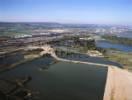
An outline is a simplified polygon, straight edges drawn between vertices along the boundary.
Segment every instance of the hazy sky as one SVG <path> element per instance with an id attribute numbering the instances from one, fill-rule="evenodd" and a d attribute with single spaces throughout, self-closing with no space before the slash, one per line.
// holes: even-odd
<path id="1" fill-rule="evenodd" d="M 132 0 L 0 0 L 0 21 L 22 22 L 46 22 L 51 21 L 49 22 L 54 22 L 73 23 L 77 23 L 100 24 L 131 24 L 132 26 Z"/>

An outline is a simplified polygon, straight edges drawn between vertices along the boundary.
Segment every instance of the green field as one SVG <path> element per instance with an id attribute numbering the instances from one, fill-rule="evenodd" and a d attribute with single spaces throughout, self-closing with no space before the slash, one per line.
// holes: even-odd
<path id="1" fill-rule="evenodd" d="M 108 52 L 104 54 L 106 58 L 110 60 L 115 61 L 123 65 L 124 68 L 129 70 L 132 71 L 132 52 L 128 53 L 129 52 L 124 52 L 112 50 L 108 50 Z"/>

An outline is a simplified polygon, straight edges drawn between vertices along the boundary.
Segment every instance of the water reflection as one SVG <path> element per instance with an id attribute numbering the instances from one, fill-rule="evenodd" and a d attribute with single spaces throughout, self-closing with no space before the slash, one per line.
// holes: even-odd
<path id="1" fill-rule="evenodd" d="M 122 45 L 124 44 L 118 44 L 112 43 L 105 41 L 97 41 L 96 43 L 97 47 L 108 48 L 110 48 L 120 50 L 126 52 L 132 52 L 132 46 Z"/>
<path id="2" fill-rule="evenodd" d="M 102 100 L 103 98 L 105 84 L 106 80 L 107 72 L 107 68 L 88 65 L 80 64 L 69 63 L 63 62 L 59 62 L 55 64 L 52 64 L 47 68 L 47 64 L 51 63 L 53 60 L 53 58 L 49 57 L 44 57 L 37 59 L 27 63 L 19 65 L 19 66 L 14 69 L 1 74 L 0 77 L 1 78 L 6 78 L 10 79 L 13 77 L 19 77 L 26 76 L 30 75 L 32 78 L 31 82 L 27 85 L 28 87 L 39 92 L 38 100 Z M 46 67 L 46 71 L 40 71 L 37 69 L 42 68 L 43 68 Z"/>

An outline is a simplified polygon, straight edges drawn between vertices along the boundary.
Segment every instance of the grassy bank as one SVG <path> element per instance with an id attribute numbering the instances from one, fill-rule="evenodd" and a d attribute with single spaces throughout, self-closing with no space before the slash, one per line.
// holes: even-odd
<path id="1" fill-rule="evenodd" d="M 107 35 L 103 35 L 102 38 L 103 38 L 110 42 L 115 43 L 127 45 L 132 46 L 132 39 L 123 37 L 111 36 Z"/>
<path id="2" fill-rule="evenodd" d="M 124 68 L 129 70 L 132 71 L 132 51 L 131 53 L 119 51 L 113 50 L 109 50 L 104 54 L 107 59 L 118 62 L 119 63 L 122 65 L 123 65 Z"/>

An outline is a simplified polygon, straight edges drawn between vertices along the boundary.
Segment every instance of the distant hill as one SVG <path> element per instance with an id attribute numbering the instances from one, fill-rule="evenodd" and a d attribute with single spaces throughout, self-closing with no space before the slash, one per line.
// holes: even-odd
<path id="1" fill-rule="evenodd" d="M 43 33 L 44 32 L 46 31 L 44 30 L 57 29 L 68 29 L 66 30 L 70 29 L 71 31 L 71 32 L 75 33 L 79 33 L 83 32 L 88 33 L 94 33 L 102 35 L 103 34 L 112 34 L 124 37 L 126 36 L 132 38 L 132 27 L 119 25 L 106 25 L 90 24 L 65 24 L 53 22 L 11 22 L 13 23 L 9 22 L 0 22 L 0 36 L 12 36 L 18 34 L 31 34 L 37 32 L 35 31 L 36 29 L 38 33 L 39 31 Z"/>

